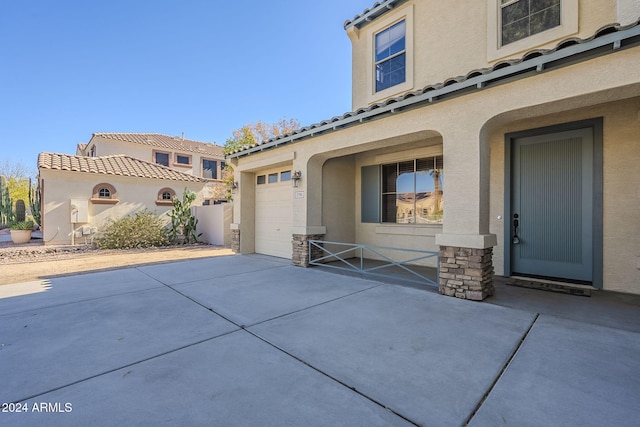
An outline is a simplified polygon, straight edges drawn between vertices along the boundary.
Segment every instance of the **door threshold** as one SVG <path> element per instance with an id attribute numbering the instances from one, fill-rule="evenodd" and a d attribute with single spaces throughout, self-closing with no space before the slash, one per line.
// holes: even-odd
<path id="1" fill-rule="evenodd" d="M 592 286 L 542 279 L 517 276 L 510 276 L 505 283 L 508 285 L 532 289 L 542 290 L 573 295 L 590 297 L 592 291 L 597 290 L 596 288 Z"/>

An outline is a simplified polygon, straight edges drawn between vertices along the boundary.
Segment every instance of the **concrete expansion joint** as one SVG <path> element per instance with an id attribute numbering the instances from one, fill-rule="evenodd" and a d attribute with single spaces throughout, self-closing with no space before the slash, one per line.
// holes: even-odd
<path id="1" fill-rule="evenodd" d="M 467 426 L 480 409 L 495 387 L 499 380 L 500 380 L 520 349 L 537 321 L 541 313 L 536 313 L 534 318 L 512 352 L 510 356 L 507 360 L 502 367 L 500 371 L 495 378 L 470 415 L 467 419 L 463 424 L 463 426 Z"/>

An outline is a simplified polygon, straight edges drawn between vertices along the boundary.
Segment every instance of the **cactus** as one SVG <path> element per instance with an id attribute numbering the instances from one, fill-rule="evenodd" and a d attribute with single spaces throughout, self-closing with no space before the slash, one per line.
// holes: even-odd
<path id="1" fill-rule="evenodd" d="M 29 187 L 29 199 L 32 215 L 36 224 L 41 225 L 41 203 L 39 181 L 36 186 L 35 191 L 32 191 L 31 179 L 30 178 Z"/>
<path id="2" fill-rule="evenodd" d="M 13 220 L 12 201 L 9 192 L 6 179 L 4 176 L 0 176 L 0 225 L 6 225 L 10 224 Z"/>
<path id="3" fill-rule="evenodd" d="M 16 201 L 15 206 L 15 220 L 18 222 L 24 222 L 26 218 L 26 209 L 25 202 L 21 199 L 20 199 Z"/>

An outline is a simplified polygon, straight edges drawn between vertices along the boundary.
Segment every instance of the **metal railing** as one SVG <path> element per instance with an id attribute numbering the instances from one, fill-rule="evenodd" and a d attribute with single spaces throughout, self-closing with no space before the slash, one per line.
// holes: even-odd
<path id="1" fill-rule="evenodd" d="M 437 264 L 438 252 L 359 244 L 316 240 L 309 240 L 309 264 L 319 266 L 379 276 L 387 278 L 398 279 L 415 283 L 437 286 L 438 271 L 437 267 L 429 267 L 419 266 L 414 263 L 436 257 L 436 266 Z M 384 253 L 400 252 L 423 255 L 400 261 L 392 259 L 392 258 Z M 435 278 L 428 277 L 420 272 L 428 269 L 435 272 Z M 387 274 L 379 271 L 384 269 L 396 269 L 396 274 Z M 327 246 L 339 248 L 332 252 Z"/>

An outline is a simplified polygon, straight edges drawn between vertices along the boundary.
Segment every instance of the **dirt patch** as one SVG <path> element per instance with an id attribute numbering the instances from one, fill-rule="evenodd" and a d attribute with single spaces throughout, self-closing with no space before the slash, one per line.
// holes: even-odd
<path id="1" fill-rule="evenodd" d="M 118 268 L 216 256 L 233 255 L 232 251 L 228 248 L 205 245 L 181 246 L 165 248 L 126 250 L 99 250 L 83 246 L 68 246 L 50 247 L 39 245 L 26 245 L 21 247 L 0 248 L 0 285 L 25 282 L 65 275 L 88 272 L 109 270 Z"/>

